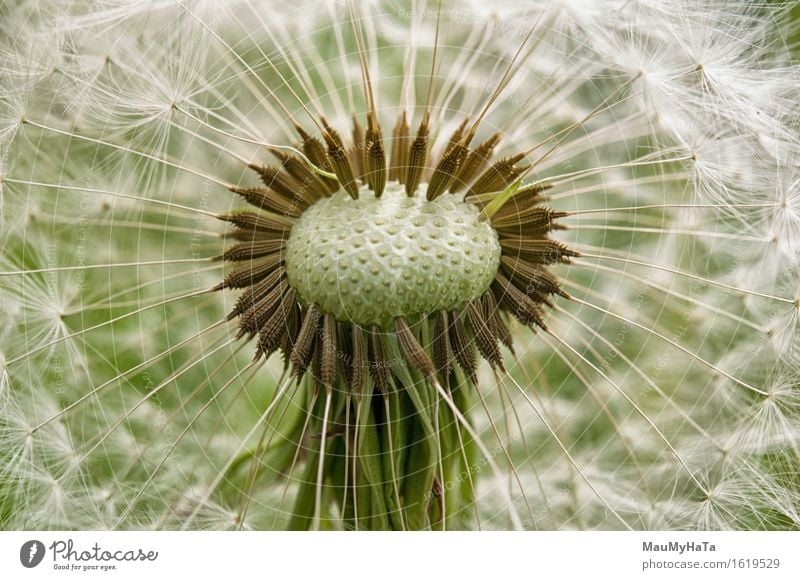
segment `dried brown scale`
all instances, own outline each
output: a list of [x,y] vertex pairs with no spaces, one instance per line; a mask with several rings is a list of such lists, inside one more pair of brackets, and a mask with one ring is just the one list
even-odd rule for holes
[[366,173],[365,155],[366,149],[364,141],[364,132],[356,116],[354,114],[352,119],[353,123],[352,135],[353,145],[350,150],[350,157],[352,164],[354,175],[359,179],[363,180]]
[[381,197],[386,184],[386,159],[380,130],[376,129],[368,129],[366,133],[366,146],[364,158],[366,173],[366,180],[371,189],[375,192],[376,197]]
[[434,170],[427,189],[426,195],[427,201],[432,201],[447,191],[453,182],[461,164],[469,152],[468,148],[463,144],[459,142],[454,145],[444,154]]
[[548,294],[556,294],[565,298],[569,298],[569,296],[561,287],[558,278],[548,270],[541,266],[532,264],[519,257],[501,256],[501,269],[509,276],[522,279],[528,284],[532,285],[541,292]]
[[480,176],[470,188],[467,196],[477,195],[494,192],[502,191],[512,183],[520,174],[522,170],[515,165],[524,158],[524,154],[519,154],[501,159],[496,162],[485,171]]
[[276,253],[260,259],[260,260],[245,267],[239,268],[227,275],[222,283],[216,286],[214,289],[233,288],[240,288],[254,284],[268,276],[282,260],[282,253]]
[[323,119],[322,121],[325,129],[323,133],[323,137],[327,146],[327,152],[329,163],[337,177],[339,185],[354,199],[358,199],[358,186],[355,179],[349,157],[339,133],[334,129]]
[[386,185],[387,174],[385,152],[380,141],[376,141],[369,145],[367,152],[368,169],[370,173],[372,181],[372,188],[378,198],[381,196]]
[[569,258],[579,256],[579,254],[560,242],[554,240],[539,238],[500,236],[500,243],[503,249],[508,251],[512,255],[521,255],[526,257],[539,264],[569,263]]
[[248,288],[241,294],[230,313],[228,314],[227,319],[231,320],[253,306],[275,286],[283,277],[285,273],[285,269],[281,266],[272,271],[265,279]]
[[567,229],[566,227],[557,223],[546,224],[541,222],[530,225],[525,224],[510,226],[499,226],[494,228],[500,236],[508,238],[525,238],[538,237],[545,238],[549,232]]
[[381,338],[380,329],[376,326],[372,326],[368,332],[369,354],[369,371],[376,388],[380,391],[385,393],[388,390],[390,377],[390,361],[387,354],[386,348]]
[[449,150],[461,141],[464,135],[464,131],[469,120],[466,117],[449,138],[447,146],[445,147],[445,151]]
[[[310,161],[316,166],[325,171],[332,172],[333,170],[327,154],[325,146],[321,140],[312,136],[303,130],[302,127],[296,125],[295,128],[302,141],[300,146],[303,152]],[[339,190],[340,186],[337,180],[323,176],[319,176],[328,195],[332,194]]]
[[244,198],[249,203],[257,208],[273,212],[280,215],[296,218],[302,214],[303,208],[289,200],[279,195],[270,195],[270,190],[262,187],[243,187],[233,186],[230,189]]
[[363,328],[359,325],[352,325],[351,339],[352,341],[352,378],[351,387],[353,391],[360,393],[366,389],[369,375],[368,345]]
[[262,165],[254,163],[249,163],[248,167],[257,173],[259,178],[266,188],[278,197],[287,201],[291,201],[297,198],[297,190],[298,184],[292,176],[281,167],[274,167],[270,165]]
[[535,324],[543,329],[547,329],[544,321],[544,313],[540,306],[533,301],[526,293],[520,290],[503,275],[499,273],[493,282],[492,287],[500,303],[512,315],[525,325],[530,325]]
[[311,377],[314,381],[315,387],[321,383],[320,379],[321,375],[322,360],[322,350],[319,346],[321,339],[318,335],[315,341],[316,345],[311,354],[311,361],[310,365],[311,369]]
[[450,193],[457,193],[463,191],[468,187],[475,177],[485,166],[491,158],[494,149],[499,142],[500,138],[500,134],[495,134],[486,141],[480,144],[473,150],[468,155],[462,164],[450,188]]
[[260,240],[280,240],[285,242],[288,236],[275,232],[266,232],[261,230],[245,229],[237,228],[232,232],[225,235],[226,239],[244,242],[250,242]]
[[477,383],[477,374],[476,376],[477,365],[475,353],[465,327],[458,313],[453,313],[449,315],[451,322],[449,329],[449,339],[452,351],[458,365],[467,376],[472,383]]
[[478,300],[467,303],[466,310],[467,316],[473,331],[476,345],[481,355],[489,362],[492,367],[497,367],[502,369],[502,359],[498,344],[499,337],[494,334],[487,324],[483,316],[483,310],[482,305]]
[[345,322],[336,322],[337,336],[337,367],[342,376],[346,385],[350,386],[353,382],[353,356],[352,341],[350,327],[351,325]]
[[302,322],[302,312],[298,303],[295,301],[287,318],[286,332],[281,337],[279,347],[284,363],[284,371],[288,369],[290,365],[290,355],[294,348],[300,329]]
[[301,139],[301,147],[304,153],[313,164],[325,170],[330,171],[331,167],[327,158],[324,144],[317,138],[311,135],[298,125],[294,125],[296,130]]
[[252,335],[256,334],[262,330],[267,320],[272,314],[286,295],[291,290],[285,277],[279,281],[265,296],[239,317],[239,336]]
[[488,290],[482,298],[483,315],[490,330],[510,352],[514,353],[513,340],[511,334],[501,315],[497,301],[492,290]]
[[[263,184],[278,196],[290,202],[301,203],[298,198],[298,191],[300,184],[287,172],[282,171],[282,168],[278,168],[267,165],[253,164],[248,164],[249,168],[257,172]],[[301,202],[305,206],[305,202]]]
[[548,182],[534,182],[520,187],[517,192],[517,197],[520,199],[526,199],[535,200],[537,203],[549,201],[542,193],[543,192],[553,188],[553,184]]
[[329,389],[333,388],[334,382],[336,377],[337,361],[337,335],[336,322],[332,314],[328,313],[323,315],[322,334],[320,352],[320,365],[319,378],[323,385]]
[[553,307],[553,303],[550,299],[547,293],[543,292],[538,289],[534,285],[518,276],[514,276],[508,280],[521,292],[528,296],[532,301],[540,306],[545,305],[543,306]]
[[217,219],[227,221],[244,230],[258,230],[268,232],[281,234],[286,237],[292,227],[282,221],[270,217],[262,212],[258,213],[247,211],[240,211],[231,213],[216,215]]
[[396,181],[404,185],[406,177],[406,171],[408,164],[410,143],[409,128],[404,110],[399,117],[397,122],[393,130],[391,154],[389,174],[389,180]]
[[[523,229],[532,233],[544,233],[552,229],[557,226],[555,220],[565,217],[569,213],[553,211],[549,208],[539,205],[535,205],[530,207],[514,207],[513,211],[507,211],[503,212],[504,207],[492,217],[492,224],[495,229],[501,229],[512,228]],[[513,198],[507,205],[515,204]]]
[[282,338],[287,332],[293,307],[296,303],[296,294],[295,290],[290,288],[288,291],[282,294],[277,307],[269,318],[263,323],[259,321],[259,338],[256,358],[260,358],[260,356],[269,356],[279,348]]
[[327,189],[325,184],[320,177],[311,170],[306,163],[294,155],[287,154],[277,149],[271,148],[270,151],[280,162],[282,167],[294,180],[299,186],[299,190],[296,192],[307,205],[311,205],[323,197],[328,195]]
[[452,370],[452,356],[448,334],[449,322],[447,311],[441,310],[436,315],[434,326],[433,345],[433,358],[435,370],[443,379],[445,385],[449,383],[449,376]]
[[296,342],[290,356],[290,360],[294,376],[300,378],[305,374],[313,354],[314,347],[320,315],[319,308],[313,304],[306,310]]
[[285,246],[285,240],[281,239],[264,239],[238,243],[227,250],[220,256],[214,258],[215,260],[240,261],[250,260],[280,251]]
[[408,164],[405,180],[405,189],[408,196],[410,197],[414,196],[421,181],[423,173],[427,162],[428,138],[428,129],[425,124],[421,124],[416,136],[409,147]]
[[354,200],[358,198],[358,187],[353,176],[351,167],[349,163],[348,156],[342,148],[332,144],[329,153],[333,170],[342,186]]
[[395,320],[395,329],[400,347],[406,361],[414,368],[427,377],[433,377],[435,374],[434,366],[430,358],[419,343],[410,327],[403,317],[397,317]]

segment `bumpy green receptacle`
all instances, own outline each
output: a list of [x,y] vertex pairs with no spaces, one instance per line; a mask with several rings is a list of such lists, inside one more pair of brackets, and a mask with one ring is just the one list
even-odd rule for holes
[[305,304],[316,303],[323,312],[333,313],[336,318],[364,325],[376,324],[386,329],[397,316],[411,317],[440,310],[459,310],[469,301],[479,297],[488,289],[497,272],[501,250],[496,233],[487,221],[478,221],[479,211],[474,205],[461,201],[461,196],[446,194],[430,202],[425,199],[425,183],[410,199],[399,183],[389,183],[379,200],[367,187],[361,187],[359,200],[353,200],[343,191],[319,201],[304,212],[292,229],[286,248],[285,264],[289,281]]

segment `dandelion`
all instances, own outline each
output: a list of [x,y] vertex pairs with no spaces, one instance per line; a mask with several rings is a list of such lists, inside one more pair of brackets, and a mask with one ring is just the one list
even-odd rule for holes
[[300,7],[281,2],[101,1],[68,7],[40,0],[4,9],[0,41],[0,196],[3,218],[0,282],[4,324],[0,337],[0,520],[5,528],[216,529],[782,529],[798,527],[798,303],[798,71],[791,59],[788,6],[715,1],[474,3],[317,2]]

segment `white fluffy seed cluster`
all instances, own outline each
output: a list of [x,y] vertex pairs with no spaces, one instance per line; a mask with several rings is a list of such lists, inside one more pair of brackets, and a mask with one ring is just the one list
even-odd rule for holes
[[460,196],[446,194],[430,202],[425,199],[426,184],[421,185],[414,197],[408,197],[401,184],[389,183],[380,199],[364,185],[357,200],[353,200],[343,191],[319,201],[305,212],[294,226],[287,243],[285,260],[288,279],[304,304],[316,303],[322,312],[331,313],[339,320],[388,328],[396,316],[410,317],[443,309],[448,311],[462,308],[466,302],[479,297],[488,289],[499,268],[500,247],[496,233],[488,222],[479,220],[479,211],[474,205],[463,202]]

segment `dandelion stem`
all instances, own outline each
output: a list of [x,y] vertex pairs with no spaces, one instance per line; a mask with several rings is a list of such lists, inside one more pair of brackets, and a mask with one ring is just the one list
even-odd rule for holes
[[703,486],[671,443],[649,416],[642,410],[640,406],[603,371],[596,365],[589,360],[568,343],[551,331],[546,332],[552,337],[561,345],[571,352],[591,368],[596,373],[613,387],[614,391],[618,393],[628,402],[638,415],[642,417],[664,443],[666,444],[670,451],[686,471],[688,475],[695,483],[699,489],[704,490]]
[[609,103],[616,95],[624,90],[637,79],[641,75],[638,75],[622,84],[613,91],[599,104],[583,118],[526,151],[526,156],[541,147],[555,137],[560,137],[554,145],[541,156],[531,163],[531,164],[523,173],[523,175],[541,164],[561,146],[572,133],[594,117],[604,111],[610,109],[631,97],[626,97],[617,101]]
[[[94,143],[100,145],[109,147],[161,163],[165,165],[197,176],[221,186],[229,190],[232,185],[225,181],[191,167],[170,161],[162,157],[110,142],[67,131],[62,130],[35,122],[26,118],[24,123],[41,129],[72,138]],[[85,188],[80,188],[85,191],[92,191]]]
[[[511,474],[516,481],[521,492],[521,496],[526,507],[528,517],[532,522],[534,518],[533,513],[525,492],[525,487],[522,482],[510,454],[508,450],[509,440],[504,440],[497,427],[481,390],[476,388],[477,393],[483,409],[486,415],[493,433],[507,460]],[[509,496],[512,494],[509,490]]]
[[660,165],[664,165],[672,163],[679,163],[691,160],[691,156],[684,156],[680,157],[676,157],[643,161],[634,161],[591,168],[549,177],[543,180],[547,184],[552,187],[557,187],[575,179],[587,177],[615,169],[624,169]]
[[[208,25],[186,6],[184,0],[178,0],[177,3],[196,21],[210,34],[228,50],[231,55],[249,72],[276,102],[288,119],[296,123],[296,121],[290,111],[276,95],[274,91],[270,88],[252,68],[221,36],[211,29]],[[254,43],[263,58],[272,68],[309,116],[312,121],[321,130],[323,129],[319,122],[307,107],[304,102],[295,92],[288,83],[282,74],[274,65],[261,48],[259,43]]]
[[[466,469],[468,482],[473,500],[473,508],[476,519],[476,526],[478,530],[482,530],[482,524],[479,511],[477,505],[477,494],[474,479],[470,469]],[[465,466],[469,466],[469,460],[460,423],[454,416],[454,425],[458,441],[458,446],[462,461]],[[452,399],[452,393],[448,384],[446,391]],[[440,397],[437,393],[436,401],[438,406]],[[441,485],[447,485],[444,480]],[[443,497],[445,495],[443,489]]]
[[118,427],[127,421],[132,414],[145,403],[190,370],[193,367],[201,362],[207,357],[216,353],[232,344],[235,339],[229,339],[223,341],[208,352],[202,352],[185,363],[174,373],[161,382],[160,384],[150,390],[123,413],[103,435],[99,436],[83,454],[82,460],[86,459],[107,440]]
[[295,380],[291,378],[286,380],[278,389],[274,395],[273,399],[265,410],[253,424],[249,431],[243,436],[239,446],[231,456],[205,491],[201,499],[185,520],[182,529],[187,529],[198,514],[203,505],[204,505],[227,475],[231,465],[236,461],[236,457],[244,450],[248,442],[260,427],[267,421],[274,411],[275,407],[281,400],[286,391]]
[[326,447],[328,424],[333,393],[332,388],[328,387],[326,391],[324,408],[319,448],[319,454],[314,503],[314,510],[311,529],[316,531],[320,529],[320,523],[322,504],[322,494],[325,471]]
[[[763,208],[778,207],[780,203],[744,204],[679,204],[654,204],[634,206],[610,207],[568,211],[565,217],[569,217],[597,213],[606,213],[618,211],[635,211],[657,209],[724,209],[731,208],[735,209],[754,208]],[[554,199],[559,195],[554,195],[549,198]],[[604,188],[599,186],[593,191]]]
[[[212,131],[232,139],[260,146],[265,148],[289,151],[303,160],[311,170],[320,175],[328,178],[336,180],[337,178],[335,174],[324,170],[316,165],[300,150],[294,147],[285,145],[279,145],[235,135],[220,129],[210,124],[177,105],[176,109]],[[246,163],[248,161],[238,158]]]
[[[294,471],[298,463],[303,446],[308,430],[312,416],[310,411],[305,414],[304,422],[296,442],[296,447],[294,455],[286,476],[286,482],[276,511],[276,515],[273,521],[273,529],[275,526],[276,521],[288,494],[289,488],[293,478]],[[311,400],[307,408],[312,409],[315,407],[319,392],[315,389],[312,395]],[[298,388],[300,383],[298,382]]]
[[160,205],[193,213],[197,213],[216,218],[216,214],[202,209],[177,204],[154,198],[147,198],[106,190],[81,186],[75,186],[17,179],[7,177],[6,181],[10,183],[14,183],[36,187],[43,187],[71,191],[75,191],[100,194]]
[[404,515],[403,505],[401,501],[399,487],[400,481],[397,475],[395,451],[392,435],[392,431],[393,427],[392,423],[394,420],[390,411],[390,405],[388,395],[383,397],[385,416],[385,420],[387,436],[388,452],[393,491],[397,505],[398,514],[401,524],[401,529],[406,530],[408,529]]
[[680,344],[651,328],[648,328],[636,322],[619,315],[599,306],[572,296],[572,300],[576,302],[590,307],[622,321],[628,324],[630,324],[663,340],[709,368],[737,384],[757,394],[768,397],[768,393],[743,381],[724,371]]
[[522,387],[510,374],[506,375],[526,400],[528,404],[551,435],[569,462],[575,469],[589,488],[601,502],[627,530],[632,531],[631,527],[619,513],[612,507],[608,503],[592,483],[574,459],[569,451],[561,440],[557,435],[553,428],[538,409]]
[[720,450],[722,449],[705,429],[683,409],[679,406],[674,397],[669,395],[638,365],[637,365],[629,358],[616,346],[609,341],[602,333],[598,332],[590,325],[560,306],[556,305],[555,310],[581,326],[588,331],[610,349],[622,360],[651,388],[693,428],[703,437],[714,445]]
[[[142,497],[149,486],[166,463],[174,451],[184,438],[192,429],[196,422],[205,412],[228,388],[235,381],[240,378],[256,364],[252,362],[239,371],[220,388],[213,393],[175,439],[162,458],[149,474],[145,482],[143,483],[117,520],[112,529],[115,529],[122,525],[135,506]],[[208,377],[203,383],[210,383],[212,377]]]
[[[549,195],[547,199],[553,201],[566,198],[570,198],[589,193],[606,192],[613,190],[622,190],[625,195],[635,194],[640,186],[653,184],[662,185],[672,181],[686,181],[691,175],[684,171],[674,171],[672,172],[661,172],[654,175],[607,181],[602,180],[579,188],[569,188],[562,192]],[[663,204],[665,205],[639,206],[647,208],[682,207],[682,204]],[[577,210],[573,213],[603,211],[607,208],[596,208],[598,209]],[[706,206],[693,204],[685,204],[689,207],[715,207],[711,205]],[[727,203],[718,207],[728,207]]]
[[649,279],[638,276],[626,270],[622,269],[613,268],[599,264],[587,265],[589,264],[580,264],[581,266],[590,267],[609,274],[614,274],[628,278],[671,296],[675,297],[702,308],[717,315],[725,317],[734,322],[745,326],[760,333],[766,332],[763,327],[741,316],[738,316],[728,311],[656,283]]
[[[489,464],[490,468],[499,481],[503,481],[503,476],[495,462],[493,461],[492,456],[481,440],[479,435],[475,431],[447,393],[437,381],[433,381],[434,386],[445,402],[450,408],[456,420],[461,423],[480,450]],[[516,529],[523,529],[522,523],[516,510],[513,505],[513,501],[506,488],[505,492],[508,503],[508,510],[513,524]],[[525,491],[523,487],[520,491],[524,494]]]
[[79,266],[66,266],[42,268],[28,270],[8,271],[0,271],[0,276],[28,275],[48,272],[63,271],[86,270],[116,268],[155,266],[186,263],[211,262],[213,258],[203,258],[195,259],[192,258],[188,259],[158,260],[151,261],[110,263],[106,264],[94,264]]
[[721,232],[672,228],[653,228],[634,226],[621,226],[601,224],[579,224],[570,226],[570,230],[578,231],[582,230],[589,231],[618,231],[638,233],[659,234],[691,236],[706,238],[728,239],[758,243],[769,243],[770,239],[765,237],[759,237]]
[[[697,275],[671,268],[642,261],[599,254],[587,253],[582,251],[577,259],[589,258],[622,262],[628,263],[664,271],[679,275],[705,283],[716,286],[721,287],[734,292],[750,295],[794,305],[795,299],[782,297],[758,292],[730,285]],[[587,246],[575,245],[579,247],[593,247]]]
[[18,357],[12,359],[6,362],[7,366],[15,364],[29,357],[34,354],[61,342],[74,338],[102,327],[139,314],[150,309],[168,304],[176,301],[203,295],[211,292],[211,290],[205,289],[199,291],[186,294],[181,294],[153,304],[146,306],[111,319],[61,337],[39,346]]

